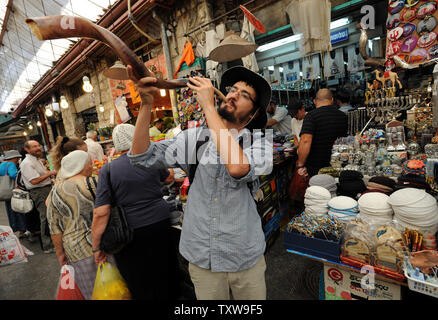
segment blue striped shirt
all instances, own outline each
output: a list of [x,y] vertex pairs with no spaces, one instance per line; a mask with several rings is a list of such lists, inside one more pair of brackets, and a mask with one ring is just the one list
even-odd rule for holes
[[[243,149],[250,163],[250,171],[244,177],[237,179],[230,175],[221,160],[214,142],[210,139],[200,150],[202,154],[189,194],[186,207],[179,248],[182,256],[195,265],[216,272],[235,272],[248,269],[254,266],[264,253],[266,244],[261,222],[254,199],[248,187],[248,182],[253,182],[253,192],[257,192],[259,185],[258,176],[272,172],[273,160],[272,130],[267,130],[266,138],[262,136],[261,132],[254,133],[252,145],[244,142]],[[133,165],[147,167],[179,167],[188,172],[189,164],[194,162],[197,140],[204,140],[202,135],[208,136],[210,131],[199,128],[192,128],[184,131],[173,139],[152,143],[145,153],[132,156],[129,151],[128,155]],[[244,128],[236,137],[241,137],[245,130]]]

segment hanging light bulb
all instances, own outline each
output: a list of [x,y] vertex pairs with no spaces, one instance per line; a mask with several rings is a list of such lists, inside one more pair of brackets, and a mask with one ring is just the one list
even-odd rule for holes
[[164,89],[160,89],[160,93],[161,97],[165,97],[166,95],[166,90]]
[[38,120],[36,124],[38,127],[41,127],[42,125],[40,121]]
[[53,111],[49,108],[51,107],[47,106],[46,109],[45,113],[47,117],[49,117],[53,116]]
[[29,130],[33,130],[33,126],[31,122],[28,123],[28,128]]
[[24,131],[23,134],[23,136],[27,136],[28,135],[26,131]]
[[93,91],[93,87],[90,82],[90,79],[86,76],[84,76],[83,79],[83,87],[82,85],[83,90],[87,93],[89,93]]
[[99,110],[100,112],[104,112],[105,110],[104,106],[101,104],[99,106]]
[[69,107],[68,101],[66,99],[64,95],[63,94],[60,98],[60,102],[61,108],[66,109]]

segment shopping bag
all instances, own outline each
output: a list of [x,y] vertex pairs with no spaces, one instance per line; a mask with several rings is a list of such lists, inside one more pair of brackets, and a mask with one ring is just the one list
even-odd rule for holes
[[12,210],[16,212],[25,214],[31,212],[34,206],[34,205],[29,193],[30,192],[19,189],[15,189],[12,191],[11,206]]
[[0,266],[3,266],[11,264],[23,262],[28,262],[24,251],[18,239],[15,235],[12,230],[9,226],[0,226]]
[[5,170],[5,174],[4,176],[0,176],[0,201],[6,201],[11,199],[12,197],[12,190],[14,189],[15,185],[15,181],[9,175],[8,177],[7,171],[9,163],[8,163]]
[[74,280],[74,268],[70,265],[63,265],[61,269],[61,274],[59,282],[56,296],[56,300],[85,300],[79,288]]
[[119,271],[115,266],[107,262],[104,262],[98,266],[98,269],[92,295],[92,300],[131,300],[131,295],[126,283]]
[[304,197],[306,190],[309,185],[310,176],[302,176],[298,174],[297,170],[295,170],[289,187],[289,193],[291,200],[304,201]]

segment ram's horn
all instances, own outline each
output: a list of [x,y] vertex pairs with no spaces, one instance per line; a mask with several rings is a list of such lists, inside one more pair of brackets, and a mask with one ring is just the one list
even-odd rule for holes
[[358,28],[362,29],[361,30],[361,33],[359,45],[359,51],[361,55],[365,62],[365,66],[369,66],[375,68],[384,68],[386,60],[387,59],[379,58],[370,58],[367,53],[366,51],[368,39],[367,29],[362,28],[359,23]]
[[[25,20],[35,35],[40,40],[49,40],[75,37],[84,38],[89,38],[100,41],[112,48],[121,61],[126,65],[131,65],[133,68],[133,73],[137,78],[150,77],[155,76],[146,67],[130,48],[118,37],[110,31],[86,19],[78,17],[63,15],[49,16],[33,18],[28,18]],[[156,87],[164,89],[173,89],[187,86],[187,80],[177,79],[169,80],[157,79]],[[215,88],[215,93],[219,95],[222,100],[226,99],[220,91]]]
[[437,62],[437,60],[435,59],[425,62],[421,64],[410,64],[398,56],[394,56],[393,59],[396,64],[400,67],[404,69],[414,69],[420,67],[425,67]]

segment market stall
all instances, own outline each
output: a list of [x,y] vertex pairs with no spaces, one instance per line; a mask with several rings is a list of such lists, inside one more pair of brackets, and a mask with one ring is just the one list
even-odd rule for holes
[[[363,104],[353,111],[348,112],[349,136],[338,139],[333,147],[330,167],[321,169],[317,176],[312,177],[317,183],[310,183],[305,192],[305,209],[301,214],[291,219],[283,233],[284,246],[288,252],[319,261],[325,265],[321,281],[322,299],[345,299],[394,300],[405,299],[409,292],[422,293],[421,298],[438,297],[438,281],[436,266],[424,267],[426,256],[436,254],[438,223],[437,189],[438,175],[438,145],[436,139],[437,94],[436,67],[436,25],[437,6],[435,2],[407,1],[389,1],[385,59],[370,59],[364,53],[365,65],[373,68],[367,72],[368,81]],[[361,45],[362,54],[366,51],[366,30],[362,30]]]

